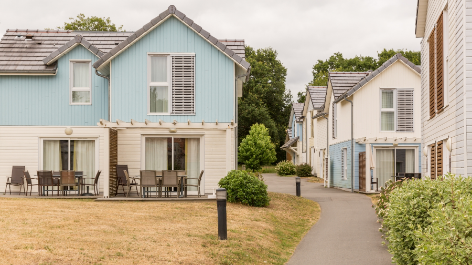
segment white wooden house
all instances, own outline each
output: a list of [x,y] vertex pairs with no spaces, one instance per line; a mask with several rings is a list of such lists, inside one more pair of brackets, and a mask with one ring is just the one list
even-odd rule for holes
[[[372,180],[379,182],[379,187],[397,173],[421,173],[421,161],[420,84],[420,67],[415,65],[398,53],[375,71],[363,72],[330,72],[325,101],[322,111],[313,117],[321,124],[324,117],[328,117],[328,131],[327,140],[329,144],[328,157],[328,186],[351,188],[351,179],[353,175],[354,188],[363,191],[371,191],[377,187],[371,184]],[[351,169],[351,152],[354,152],[354,175]],[[319,135],[326,135],[326,127],[320,126]],[[351,134],[351,124],[353,129],[353,138]]]
[[280,148],[287,152],[287,159],[291,159],[294,164],[300,164],[306,162],[306,148],[304,152],[302,146],[303,140],[303,124],[304,118],[303,113],[304,107],[304,103],[294,103],[291,112],[287,131],[287,135],[285,144]]
[[421,54],[422,58],[421,91],[422,98],[421,105],[422,137],[425,153],[427,159],[423,159],[422,170],[423,174],[433,177],[449,172],[467,176],[472,174],[472,126],[472,71],[471,51],[472,47],[472,26],[472,1],[446,0],[429,1],[425,0],[419,0],[417,6],[417,12],[415,32],[417,38],[421,38]]

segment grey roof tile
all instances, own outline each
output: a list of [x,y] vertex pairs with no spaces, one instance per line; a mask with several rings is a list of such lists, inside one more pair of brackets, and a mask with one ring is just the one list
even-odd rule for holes
[[193,20],[189,19],[191,18],[185,17],[183,20],[187,25],[192,26],[193,22]]
[[309,93],[312,105],[315,110],[319,110],[323,108],[324,106],[327,91],[327,87],[325,86],[308,86],[308,93]]
[[285,143],[283,143],[285,144],[281,146],[281,149],[284,149],[289,147],[296,143],[298,141],[299,137],[298,136],[293,138],[292,138]]
[[203,36],[203,37],[208,39],[210,35],[210,33],[209,33],[205,30],[202,28],[199,33]]
[[227,46],[226,49],[223,51],[231,57],[236,53],[229,48]]
[[183,13],[176,9],[175,11],[175,15],[180,19],[183,20],[185,18],[185,14],[183,14]]
[[158,24],[163,18],[162,19],[160,15],[151,20],[151,23],[154,25]]
[[192,27],[195,31],[200,33],[200,32],[202,29],[202,27],[195,23],[194,24],[193,22]]
[[304,103],[295,103],[293,104],[293,108],[295,116],[295,117],[297,121],[302,117],[303,113]]
[[153,23],[151,22],[148,23],[143,26],[144,31],[145,30],[146,31],[150,29],[153,25]]
[[212,36],[209,36],[208,40],[212,43],[216,45],[218,43],[218,39]]
[[223,51],[227,48],[226,47],[223,43],[219,42],[218,43],[217,41],[216,46]]

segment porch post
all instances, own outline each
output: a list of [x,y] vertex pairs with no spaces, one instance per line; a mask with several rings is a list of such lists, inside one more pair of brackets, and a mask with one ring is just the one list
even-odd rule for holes
[[371,172],[370,168],[371,154],[371,146],[368,142],[366,145],[366,161],[365,165],[366,169],[365,168],[366,176],[366,192],[371,191]]

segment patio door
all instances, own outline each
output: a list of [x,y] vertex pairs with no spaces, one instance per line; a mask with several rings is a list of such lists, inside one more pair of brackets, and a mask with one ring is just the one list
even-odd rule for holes
[[[201,170],[200,167],[200,138],[166,137],[145,137],[144,144],[145,153],[144,156],[144,168],[147,170],[185,170],[188,178],[187,184],[198,184],[198,178]],[[197,191],[197,187],[189,187],[188,190],[192,194],[194,193],[190,191]]]
[[376,150],[376,176],[379,180],[379,187],[382,187],[389,180],[393,180],[391,176],[395,176],[398,173],[416,173],[416,167],[415,148],[380,148]]
[[93,183],[93,180],[88,178],[95,178],[95,160],[96,162],[95,155],[96,151],[95,146],[95,140],[75,140],[71,139],[49,140],[44,139],[42,146],[42,169],[56,171],[66,170],[83,171],[86,183]]

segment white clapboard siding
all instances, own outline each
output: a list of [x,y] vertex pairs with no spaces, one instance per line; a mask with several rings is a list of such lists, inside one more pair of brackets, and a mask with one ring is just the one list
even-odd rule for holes
[[413,124],[414,117],[413,113],[414,107],[414,91],[411,89],[398,89],[397,94],[397,131],[402,132],[412,132],[414,129],[414,122]]
[[[169,134],[169,129],[155,128],[128,128],[127,130],[118,130],[118,164],[123,164],[127,165],[131,176],[139,175],[140,170],[144,169],[142,141],[142,135],[157,135],[160,137],[181,137],[202,136],[199,149],[203,150],[203,167],[200,169],[205,171],[202,190],[206,193],[211,193],[214,189],[218,188],[218,184],[219,180],[227,175],[226,162],[226,155],[227,149],[226,142],[226,130],[206,129],[194,129],[178,130],[178,134]],[[231,132],[231,145],[229,150],[231,151],[231,169],[234,169],[234,128]]]
[[173,55],[172,58],[172,110],[174,114],[195,114],[195,55]]
[[[72,135],[67,136],[64,131],[66,127],[38,126],[0,126],[0,191],[3,195],[7,176],[11,176],[12,170],[12,166],[25,166],[25,169],[29,171],[32,177],[37,174],[37,170],[43,168],[39,165],[40,157],[40,138],[53,138],[57,139],[66,138],[94,139],[98,140],[98,150],[99,154],[98,164],[94,165],[96,170],[102,170],[99,180],[99,184],[100,192],[103,192],[104,183],[104,179],[108,178],[109,166],[108,150],[109,140],[109,133],[108,128],[90,127],[72,127],[73,131]],[[19,187],[12,186],[12,193],[15,191],[18,195]],[[33,186],[33,192],[37,192],[37,186]],[[91,178],[96,176],[87,176]],[[37,182],[33,180],[34,185]]]

